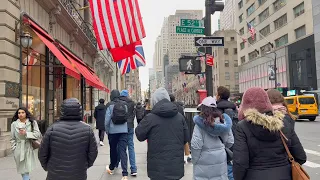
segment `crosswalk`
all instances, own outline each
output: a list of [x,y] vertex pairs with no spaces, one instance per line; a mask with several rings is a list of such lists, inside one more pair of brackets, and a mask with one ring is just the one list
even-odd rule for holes
[[[309,157],[309,155],[316,156],[320,157],[320,152],[312,150],[306,149],[304,149],[307,154],[307,159],[311,159]],[[320,168],[320,164],[309,161],[306,161],[306,163],[302,165],[310,168]]]

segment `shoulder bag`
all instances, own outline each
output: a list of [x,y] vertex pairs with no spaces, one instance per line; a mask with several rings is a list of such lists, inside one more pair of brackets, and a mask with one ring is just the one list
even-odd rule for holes
[[[233,153],[231,149],[226,147],[225,146],[225,150],[227,157],[227,162],[231,162],[233,159]],[[219,135],[219,138],[223,145],[224,144],[225,145],[221,137]]]
[[[32,147],[34,150],[40,148],[41,142],[41,135],[39,139],[31,139],[31,143]],[[34,123],[36,123],[35,121]]]
[[306,171],[305,171],[301,165],[294,160],[294,158],[290,152],[288,147],[286,143],[286,140],[288,140],[285,136],[281,130],[280,133],[281,139],[287,153],[289,161],[290,161],[292,170],[292,180],[310,180],[310,178]]

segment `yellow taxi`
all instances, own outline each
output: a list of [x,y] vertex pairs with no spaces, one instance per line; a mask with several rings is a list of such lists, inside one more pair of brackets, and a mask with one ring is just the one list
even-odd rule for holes
[[297,116],[298,116],[299,119],[309,119],[310,121],[314,121],[318,115],[318,106],[316,100],[314,96],[298,95],[297,96],[293,96],[285,97],[285,100],[287,104],[288,108],[289,111],[293,114]]

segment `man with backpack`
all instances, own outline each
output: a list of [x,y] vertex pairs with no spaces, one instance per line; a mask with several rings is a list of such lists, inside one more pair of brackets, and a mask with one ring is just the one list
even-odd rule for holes
[[127,155],[126,151],[128,142],[128,128],[127,124],[128,114],[128,110],[127,103],[119,99],[121,93],[117,90],[112,90],[110,96],[111,102],[106,112],[105,123],[105,130],[108,135],[110,150],[110,165],[106,167],[107,173],[111,175],[113,174],[113,171],[117,164],[118,152],[120,157],[121,163],[123,180],[127,180],[128,173],[127,168]]
[[[217,90],[217,97],[216,95],[217,101],[217,108],[221,110],[224,113],[228,114],[229,116],[232,120],[232,130],[233,136],[238,122],[238,112],[235,104],[229,101],[228,100],[230,96],[230,91],[226,87],[220,86],[219,86]],[[228,176],[229,180],[234,180],[233,175],[232,167],[232,163],[230,160],[228,163]],[[232,152],[232,147],[230,149]]]

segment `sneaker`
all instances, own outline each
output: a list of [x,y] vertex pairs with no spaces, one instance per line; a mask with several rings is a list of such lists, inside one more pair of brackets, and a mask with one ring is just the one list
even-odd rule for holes
[[131,176],[137,176],[137,172],[131,172]]
[[190,158],[189,156],[187,159],[187,162],[191,162],[192,160],[191,156]]
[[121,180],[128,180],[128,177],[127,176],[123,176]]
[[113,175],[113,170],[110,170],[108,164],[106,167],[106,170],[109,175]]
[[99,146],[104,146],[104,144],[101,140],[99,144],[101,145]]

